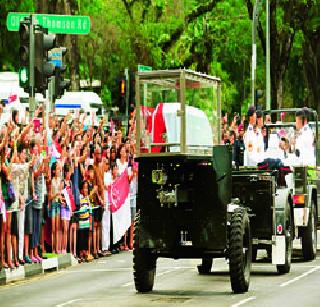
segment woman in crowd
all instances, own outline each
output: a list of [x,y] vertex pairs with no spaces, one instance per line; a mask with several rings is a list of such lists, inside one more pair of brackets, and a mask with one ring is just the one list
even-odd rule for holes
[[58,245],[61,239],[59,235],[60,233],[60,227],[61,219],[60,221],[61,203],[62,182],[61,178],[60,173],[61,172],[60,163],[54,162],[51,168],[51,190],[50,194],[51,206],[51,218],[52,236],[51,240],[52,244],[52,253],[60,253],[61,251]]

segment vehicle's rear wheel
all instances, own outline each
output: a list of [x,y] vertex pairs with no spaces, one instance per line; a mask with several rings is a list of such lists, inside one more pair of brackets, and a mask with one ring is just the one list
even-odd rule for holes
[[203,258],[201,264],[197,266],[198,270],[198,273],[201,274],[209,274],[211,271],[213,260],[212,258]]
[[156,256],[151,253],[153,252],[149,249],[139,247],[139,237],[140,219],[140,215],[138,212],[135,219],[134,230],[134,242],[133,259],[134,277],[135,287],[138,292],[147,292],[152,291],[154,283],[154,279],[156,272]]
[[291,215],[290,211],[288,212],[287,213],[287,218],[285,232],[285,242],[286,246],[285,257],[285,264],[283,265],[277,265],[277,270],[279,274],[285,274],[290,272],[291,263],[292,253],[292,236],[291,234],[293,230],[292,225]]
[[230,225],[230,239],[229,237],[230,247],[229,245],[230,250],[229,254],[230,258],[229,262],[230,274],[231,286],[232,290],[236,293],[242,293],[248,291],[249,286],[251,265],[252,255],[252,243],[250,229],[249,218],[247,212],[244,210],[240,209],[235,211],[232,215]]
[[317,245],[317,215],[316,213],[314,201],[312,201],[312,204],[311,209],[309,213],[308,225],[307,226],[303,231],[302,236],[302,251],[304,260],[306,261],[315,259],[316,255]]

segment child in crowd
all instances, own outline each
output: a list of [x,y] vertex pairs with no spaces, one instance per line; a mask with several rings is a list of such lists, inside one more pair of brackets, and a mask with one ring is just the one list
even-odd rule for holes
[[72,205],[70,197],[70,189],[72,192],[71,181],[71,171],[70,167],[67,163],[64,167],[64,174],[63,189],[62,193],[63,195],[61,207],[61,211],[62,231],[62,253],[66,253],[67,247],[67,242],[70,219],[71,219]]
[[61,224],[60,215],[61,206],[60,203],[61,201],[62,183],[60,175],[61,170],[60,167],[60,163],[54,162],[51,168],[51,191],[50,195],[51,205],[52,239],[52,253],[61,253],[60,244],[61,237],[59,236],[60,232],[60,222]]
[[79,254],[80,262],[87,261],[92,261],[92,257],[89,256],[89,245],[88,247],[89,239],[90,219],[90,215],[91,207],[90,209],[89,189],[89,185],[87,180],[82,183],[80,199],[79,218],[79,231],[78,235],[79,249]]
[[97,223],[94,221],[95,211],[98,207],[98,199],[97,195],[98,191],[98,187],[95,184],[94,168],[93,165],[89,165],[88,170],[88,179],[89,193],[90,201],[92,208],[92,225],[91,230],[92,228],[92,234],[93,252],[93,256],[96,260],[98,258],[97,249]]

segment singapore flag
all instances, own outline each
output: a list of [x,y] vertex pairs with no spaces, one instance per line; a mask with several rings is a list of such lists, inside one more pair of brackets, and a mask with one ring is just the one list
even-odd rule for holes
[[110,202],[110,209],[112,214],[113,234],[113,243],[118,242],[128,229],[131,225],[130,197],[130,190],[129,186],[128,173],[126,169],[108,188],[108,194]]

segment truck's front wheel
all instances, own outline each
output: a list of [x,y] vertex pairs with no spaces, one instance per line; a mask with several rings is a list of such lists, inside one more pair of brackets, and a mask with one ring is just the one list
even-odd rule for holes
[[140,215],[138,212],[135,219],[134,232],[134,244],[133,257],[134,277],[135,287],[138,292],[147,292],[152,291],[154,283],[154,279],[156,272],[156,257],[152,253],[151,249],[141,248],[139,246],[139,235],[140,219]]
[[252,255],[252,244],[250,231],[249,218],[247,212],[244,210],[236,210],[232,215],[230,225],[230,238],[229,240],[230,244],[229,249],[230,247],[230,259],[229,263],[230,273],[231,286],[232,290],[236,293],[242,293],[248,291],[249,286],[251,265]]
[[315,259],[316,255],[317,245],[317,216],[314,202],[312,200],[311,210],[310,208],[308,223],[307,227],[303,230],[302,237],[302,251],[304,260],[306,261]]
[[212,258],[203,258],[202,261],[201,265],[199,265],[197,266],[198,270],[198,273],[201,274],[209,274],[211,271],[213,260]]

